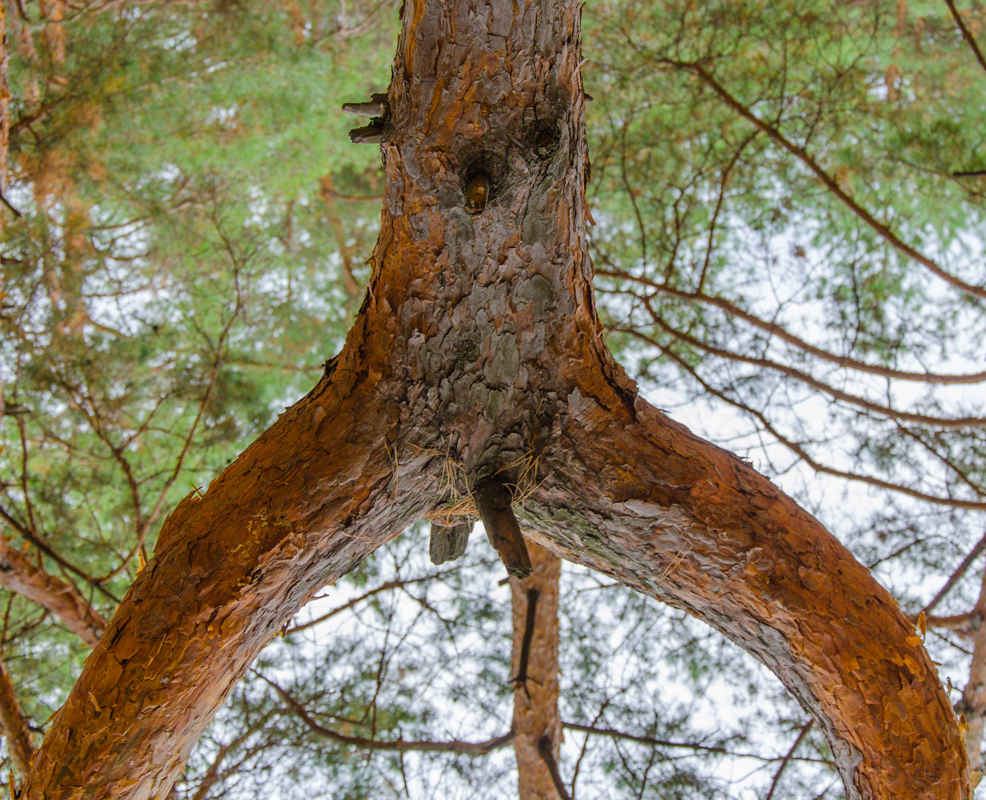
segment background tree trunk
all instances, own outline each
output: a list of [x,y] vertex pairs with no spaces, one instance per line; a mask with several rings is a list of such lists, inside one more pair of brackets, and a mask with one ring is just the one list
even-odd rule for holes
[[559,692],[559,585],[561,570],[561,559],[553,553],[533,543],[527,543],[534,572],[527,579],[510,581],[512,602],[513,636],[511,671],[514,682],[514,711],[513,715],[514,745],[518,769],[518,797],[522,800],[555,800],[559,797],[549,768],[539,751],[542,740],[546,738],[555,763],[559,760],[562,729],[558,706]]

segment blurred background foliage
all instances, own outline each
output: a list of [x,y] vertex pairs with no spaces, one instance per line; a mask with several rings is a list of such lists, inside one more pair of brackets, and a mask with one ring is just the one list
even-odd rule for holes
[[[969,729],[970,752],[981,767],[982,700],[966,689],[986,667],[986,642],[976,636],[984,612],[986,305],[983,203],[986,186],[986,171],[986,64],[977,45],[986,24],[984,3],[917,2],[599,1],[586,5],[583,24],[594,225],[588,232],[600,306],[612,346],[652,401],[704,436],[750,459],[843,539],[915,616]],[[338,351],[365,289],[384,180],[376,147],[351,145],[340,106],[385,89],[399,25],[397,4],[366,0],[93,0],[2,0],[7,59],[0,69],[0,260],[0,526],[3,574],[28,574],[92,606],[91,626],[111,616],[176,501],[201,487],[318,379],[324,362]],[[484,753],[429,745],[486,742],[507,732],[511,717],[509,592],[493,553],[476,541],[452,570],[427,563],[424,526],[409,532],[315,602],[262,656],[199,744],[175,793],[184,797],[510,797],[517,779],[508,749]],[[843,797],[824,742],[776,681],[735,647],[685,616],[572,567],[562,577],[562,772],[575,797],[710,798]],[[35,735],[68,693],[89,649],[83,637],[8,579],[0,593],[3,659]]]

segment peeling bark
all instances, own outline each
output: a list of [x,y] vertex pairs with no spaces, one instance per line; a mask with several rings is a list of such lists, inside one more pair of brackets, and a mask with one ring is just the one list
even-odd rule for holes
[[[691,434],[643,401],[609,353],[593,306],[584,191],[587,170],[578,3],[535,1],[408,0],[381,140],[388,185],[369,292],[342,353],[322,382],[243,453],[201,496],[186,497],[165,523],[153,557],[126,596],[37,753],[24,798],[150,798],[165,795],[202,730],[260,648],[319,587],[336,579],[415,519],[449,511],[463,492],[493,477],[517,489],[518,507],[535,540],[557,554],[611,574],[626,584],[700,616],[768,665],[798,697],[827,735],[851,800],[899,797],[967,800],[968,764],[954,714],[921,642],[892,599],[823,527],[748,465]],[[479,177],[489,184],[480,209],[467,191]],[[449,462],[464,485],[449,485]]]

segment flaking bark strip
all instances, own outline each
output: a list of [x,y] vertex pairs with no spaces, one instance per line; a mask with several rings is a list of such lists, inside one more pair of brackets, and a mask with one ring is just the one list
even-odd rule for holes
[[473,495],[490,542],[499,555],[510,575],[522,579],[530,575],[533,570],[525,542],[512,509],[512,498],[508,489],[497,478],[490,478],[477,485],[473,491]]
[[512,679],[512,683],[522,685],[530,699],[530,692],[527,687],[528,674],[528,668],[531,646],[535,630],[537,604],[540,594],[538,588],[530,588],[527,592],[527,607],[525,628],[519,660],[518,674]]

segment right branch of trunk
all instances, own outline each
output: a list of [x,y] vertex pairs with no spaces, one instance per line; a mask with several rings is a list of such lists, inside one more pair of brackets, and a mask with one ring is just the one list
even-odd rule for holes
[[595,372],[579,360],[568,373],[583,384],[569,397],[569,414],[557,423],[558,447],[543,457],[542,483],[525,501],[526,516],[555,553],[619,578],[625,584],[691,612],[714,626],[773,670],[819,722],[828,739],[851,800],[903,797],[968,798],[968,761],[955,714],[913,624],[902,615],[895,601],[829,532],[766,479],[740,459],[700,439],[637,397],[628,409],[627,386],[615,364]]

